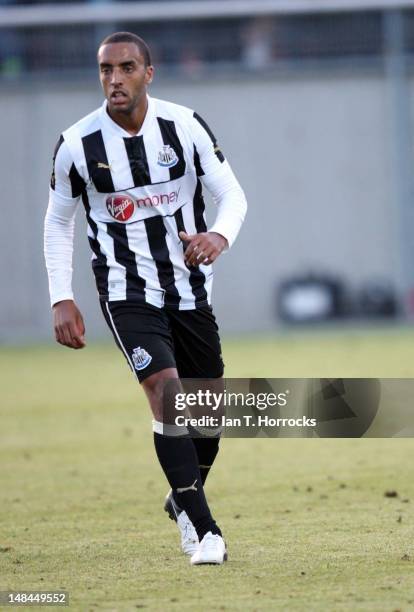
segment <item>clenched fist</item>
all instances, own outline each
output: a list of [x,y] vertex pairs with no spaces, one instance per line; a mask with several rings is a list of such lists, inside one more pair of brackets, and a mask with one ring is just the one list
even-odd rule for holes
[[77,349],[83,348],[86,344],[84,337],[85,332],[85,328],[82,315],[73,300],[62,300],[53,306],[53,313],[55,337],[57,342],[70,348]]

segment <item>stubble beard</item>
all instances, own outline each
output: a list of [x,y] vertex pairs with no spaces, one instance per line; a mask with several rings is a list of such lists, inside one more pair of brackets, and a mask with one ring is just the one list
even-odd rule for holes
[[145,90],[137,94],[133,97],[127,107],[123,108],[119,108],[112,106],[108,99],[108,107],[111,114],[118,115],[127,116],[131,116],[136,109],[139,105],[142,99],[145,98],[146,92]]

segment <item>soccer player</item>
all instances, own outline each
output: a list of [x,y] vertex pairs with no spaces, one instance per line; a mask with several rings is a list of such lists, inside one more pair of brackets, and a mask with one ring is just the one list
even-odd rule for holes
[[[121,32],[107,36],[98,49],[99,75],[105,98],[102,106],[73,125],[60,136],[54,153],[49,203],[45,221],[45,252],[56,341],[75,350],[85,347],[85,326],[72,292],[72,262],[74,218],[80,199],[86,212],[93,267],[102,312],[118,346],[144,389],[152,410],[155,450],[171,488],[164,507],[180,528],[182,550],[191,556],[191,564],[222,564],[227,555],[225,542],[207,504],[203,486],[218,451],[219,436],[192,438],[188,431],[165,419],[165,386],[167,381],[189,378],[220,379],[224,373],[218,329],[211,305],[212,272],[211,265],[235,240],[246,213],[246,200],[241,188],[207,124],[197,113],[183,106],[149,97],[146,91],[154,73],[148,45],[133,33]],[[204,216],[203,185],[209,190],[217,206],[216,220],[208,230]]]

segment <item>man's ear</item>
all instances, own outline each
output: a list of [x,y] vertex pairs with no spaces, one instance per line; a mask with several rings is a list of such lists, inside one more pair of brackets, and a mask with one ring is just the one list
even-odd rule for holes
[[153,79],[154,71],[153,67],[151,66],[150,65],[147,69],[146,74],[146,84],[151,84]]

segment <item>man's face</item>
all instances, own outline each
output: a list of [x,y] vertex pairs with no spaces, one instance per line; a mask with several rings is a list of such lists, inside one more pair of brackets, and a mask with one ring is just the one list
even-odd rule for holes
[[100,74],[100,79],[108,105],[109,113],[131,114],[146,94],[146,87],[151,82],[153,74],[152,66],[145,67],[144,58],[141,54],[139,49],[134,43],[123,42],[103,45],[98,52],[98,62]]

